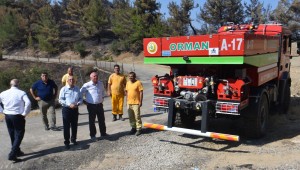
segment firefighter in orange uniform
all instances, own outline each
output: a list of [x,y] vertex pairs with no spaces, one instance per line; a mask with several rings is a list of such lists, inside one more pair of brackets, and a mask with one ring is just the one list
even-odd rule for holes
[[126,84],[126,80],[125,76],[120,73],[120,67],[117,63],[115,66],[114,64],[114,73],[110,75],[108,82],[108,89],[107,94],[112,97],[111,98],[112,107],[113,121],[116,121],[117,119],[117,115],[119,115],[119,119],[123,121],[126,120],[122,117],[123,115],[123,110],[124,96],[124,92]]

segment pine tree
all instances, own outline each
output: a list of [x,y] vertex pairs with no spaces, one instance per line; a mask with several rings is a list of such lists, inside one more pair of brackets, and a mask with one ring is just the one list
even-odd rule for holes
[[83,25],[83,19],[85,7],[86,9],[88,5],[90,0],[70,0],[68,4],[67,9],[63,12],[67,15],[67,19],[64,20],[66,24],[67,24],[76,28],[81,28],[81,25]]
[[129,8],[130,6],[130,0],[113,0],[112,5],[114,9],[123,9],[121,8],[125,9],[123,8]]
[[92,36],[96,35],[99,43],[101,42],[101,33],[106,29],[110,28],[110,23],[109,23],[107,7],[106,8],[102,2],[103,1],[95,0],[90,0],[89,4],[84,10],[84,14],[82,20],[82,24],[81,26],[83,31],[82,31],[84,36]]
[[[143,46],[142,42],[143,38],[148,37],[156,37],[161,36],[165,33],[166,27],[163,23],[162,16],[158,11],[160,5],[154,0],[136,0],[133,7],[130,6],[129,1],[123,1],[121,0],[117,2],[117,0],[113,4],[114,9],[112,19],[112,29],[115,34],[119,37],[119,41],[114,43],[112,48],[117,51],[131,51],[137,53],[141,51]],[[125,5],[117,5],[120,3]]]
[[291,3],[290,10],[292,13],[293,18],[292,19],[289,23],[289,28],[293,31],[295,39],[297,39],[297,41],[300,41],[300,2],[299,0],[295,0]]
[[38,19],[39,19],[36,26],[36,30],[35,30],[37,33],[36,37],[39,43],[39,48],[44,51],[51,53],[54,53],[58,51],[59,33],[59,26],[56,24],[55,19],[53,16],[53,15],[50,4],[48,4],[38,10]]
[[263,11],[265,11],[265,9],[263,7],[263,3],[259,2],[259,0],[250,0],[249,4],[245,3],[244,2],[245,12],[245,17],[248,18],[244,21],[247,22],[252,22],[257,24],[262,23],[264,23]]
[[291,1],[289,0],[280,0],[278,3],[277,7],[273,12],[271,15],[271,19],[280,23],[284,25],[288,25],[289,23],[293,18],[293,13],[290,9],[291,5]]
[[19,42],[23,40],[24,28],[24,22],[25,22],[21,15],[17,12],[18,11],[9,7],[1,6],[0,7],[0,49],[7,46],[12,45]]
[[70,1],[71,0],[62,0],[57,2],[59,3],[59,4],[63,10],[66,10]]
[[168,20],[169,23],[172,31],[172,35],[175,36],[185,35],[189,34],[189,28],[191,28],[193,32],[194,36],[195,35],[197,34],[196,30],[192,24],[192,21],[190,17],[191,10],[194,8],[194,1],[192,0],[181,0],[181,4],[180,6],[178,5],[174,2],[170,2],[168,6],[170,16],[171,16]]
[[52,6],[52,10],[53,16],[55,20],[55,21],[57,24],[61,22],[65,17],[64,12],[63,14],[64,9],[58,2],[54,2],[54,4]]
[[182,16],[182,11],[180,10],[180,6],[175,3],[177,2],[172,2],[174,1],[170,2],[168,6],[170,18],[168,18],[168,22],[172,31],[171,35],[176,36],[180,36],[189,34],[188,33],[188,27],[187,23],[184,22]]
[[198,16],[199,19],[209,24],[209,28],[213,28],[209,31],[212,32],[216,32],[219,27],[224,25],[228,22],[233,22],[237,24],[245,22],[243,20],[244,18],[243,7],[241,3],[241,0],[226,0],[228,1],[220,0],[207,0],[204,4],[202,8],[200,8],[200,13]]

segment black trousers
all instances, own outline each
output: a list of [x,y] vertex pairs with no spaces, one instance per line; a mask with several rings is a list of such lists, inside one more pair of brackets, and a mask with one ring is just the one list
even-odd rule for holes
[[95,121],[97,115],[98,123],[101,135],[105,134],[106,132],[105,118],[104,114],[103,105],[102,103],[98,104],[91,104],[87,103],[87,108],[89,115],[89,125],[90,135],[91,137],[95,137],[97,132],[96,130]]
[[5,117],[6,122],[8,130],[11,140],[11,144],[12,146],[10,154],[9,152],[9,157],[11,158],[15,157],[20,150],[20,146],[24,136],[25,132],[25,117],[21,115],[10,115],[6,114]]
[[65,107],[63,107],[62,110],[63,125],[64,141],[65,139],[64,144],[66,145],[70,144],[70,126],[71,128],[71,141],[76,141],[77,137],[78,118],[79,113],[78,112],[78,108],[74,109],[69,108]]

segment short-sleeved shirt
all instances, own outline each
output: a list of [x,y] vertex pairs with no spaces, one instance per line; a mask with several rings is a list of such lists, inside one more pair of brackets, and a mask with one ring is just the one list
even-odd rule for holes
[[32,88],[33,91],[37,91],[37,96],[41,98],[41,100],[45,101],[49,101],[53,99],[54,95],[54,91],[57,87],[56,83],[52,80],[48,79],[47,83],[45,83],[41,80],[36,81],[33,85]]
[[143,87],[142,83],[138,80],[136,80],[133,84],[131,81],[127,81],[126,85],[127,97],[127,104],[140,104],[140,92],[143,91]]
[[[61,82],[62,80],[62,84],[64,87],[67,83],[68,79],[70,75],[68,73],[63,76]],[[75,80],[75,85],[77,82],[77,77],[73,75],[73,77]]]
[[115,95],[124,95],[124,91],[126,84],[126,79],[124,75],[120,74],[113,73],[112,76],[111,74],[108,80],[108,84],[111,85],[111,93]]

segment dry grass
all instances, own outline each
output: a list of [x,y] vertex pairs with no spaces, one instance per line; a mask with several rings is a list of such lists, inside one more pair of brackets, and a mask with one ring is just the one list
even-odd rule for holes
[[123,53],[118,56],[117,56],[112,59],[116,62],[127,63],[132,63],[139,64],[144,62],[144,56],[142,51],[138,56],[135,56],[134,54],[127,52],[125,53]]

